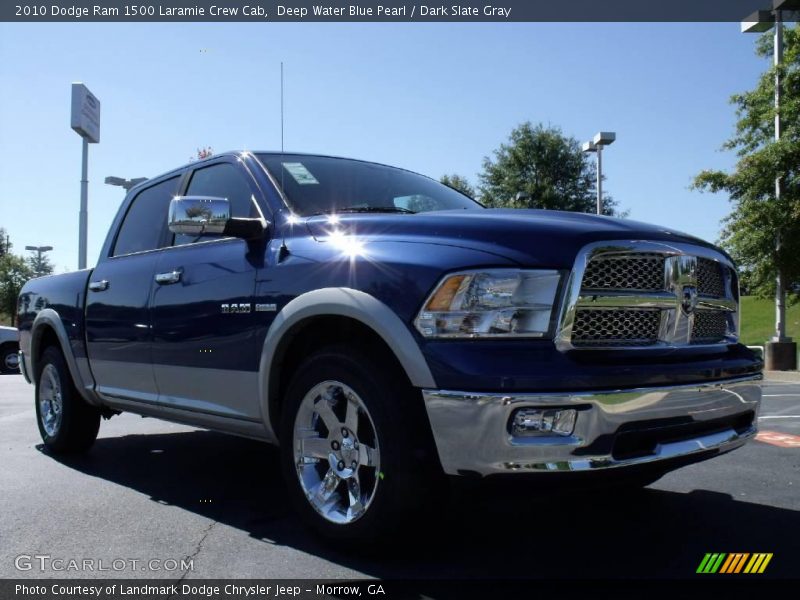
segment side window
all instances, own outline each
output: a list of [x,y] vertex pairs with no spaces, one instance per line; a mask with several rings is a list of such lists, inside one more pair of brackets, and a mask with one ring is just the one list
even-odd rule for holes
[[[230,202],[231,217],[250,218],[259,216],[252,197],[252,192],[245,175],[234,165],[230,163],[220,163],[196,170],[192,175],[185,196],[200,196],[226,198]],[[176,234],[173,246],[181,245],[198,241],[223,237],[206,235],[201,238],[180,234]]]
[[113,256],[117,256],[159,248],[167,225],[167,219],[169,204],[176,191],[179,177],[176,176],[141,191],[134,199],[124,219],[114,247]]

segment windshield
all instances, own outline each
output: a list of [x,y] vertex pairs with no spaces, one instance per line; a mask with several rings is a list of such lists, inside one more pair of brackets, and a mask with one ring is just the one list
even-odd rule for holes
[[301,216],[340,212],[385,212],[412,213],[439,210],[468,209],[481,209],[482,205],[453,189],[426,177],[404,170],[360,161],[337,158],[286,154],[257,154],[258,158],[283,190],[292,211]]

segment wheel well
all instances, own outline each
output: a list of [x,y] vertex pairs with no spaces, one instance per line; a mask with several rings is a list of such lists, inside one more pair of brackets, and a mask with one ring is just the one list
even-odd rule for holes
[[36,350],[35,355],[31,357],[35,372],[31,374],[34,380],[38,380],[41,358],[46,349],[51,346],[54,346],[63,352],[57,335],[54,329],[48,325],[43,325],[41,333],[37,333],[36,339],[38,340],[35,346]]
[[270,420],[274,431],[279,430],[283,398],[294,373],[306,357],[316,350],[328,345],[342,343],[366,350],[370,356],[377,356],[381,362],[398,373],[409,386],[411,385],[406,373],[392,350],[382,337],[367,325],[355,319],[342,316],[320,316],[306,319],[297,324],[284,335],[273,357],[268,391]]

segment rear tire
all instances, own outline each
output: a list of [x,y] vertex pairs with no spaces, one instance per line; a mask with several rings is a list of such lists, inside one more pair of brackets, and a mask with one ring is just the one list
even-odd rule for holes
[[45,446],[55,454],[79,453],[89,449],[97,437],[101,415],[99,410],[85,402],[75,387],[63,356],[58,348],[50,346],[43,353],[36,383],[36,410],[38,427]]
[[325,537],[342,542],[375,541],[402,530],[429,507],[437,504],[440,469],[419,395],[379,352],[362,352],[350,346],[337,345],[327,347],[313,354],[297,369],[288,387],[281,419],[281,460],[292,503],[303,519]]
[[15,343],[5,343],[0,348],[0,372],[5,374],[20,373],[19,364],[18,345]]

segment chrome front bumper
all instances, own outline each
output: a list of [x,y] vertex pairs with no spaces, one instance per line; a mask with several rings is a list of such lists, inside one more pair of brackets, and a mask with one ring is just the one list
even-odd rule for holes
[[[550,471],[581,471],[614,468],[662,461],[706,453],[713,455],[737,448],[755,435],[761,396],[760,375],[705,384],[595,392],[513,394],[423,390],[423,396],[443,470],[452,475],[515,473]],[[575,408],[578,412],[572,435],[545,434],[520,436],[512,435],[510,423],[517,409],[530,408]]]

